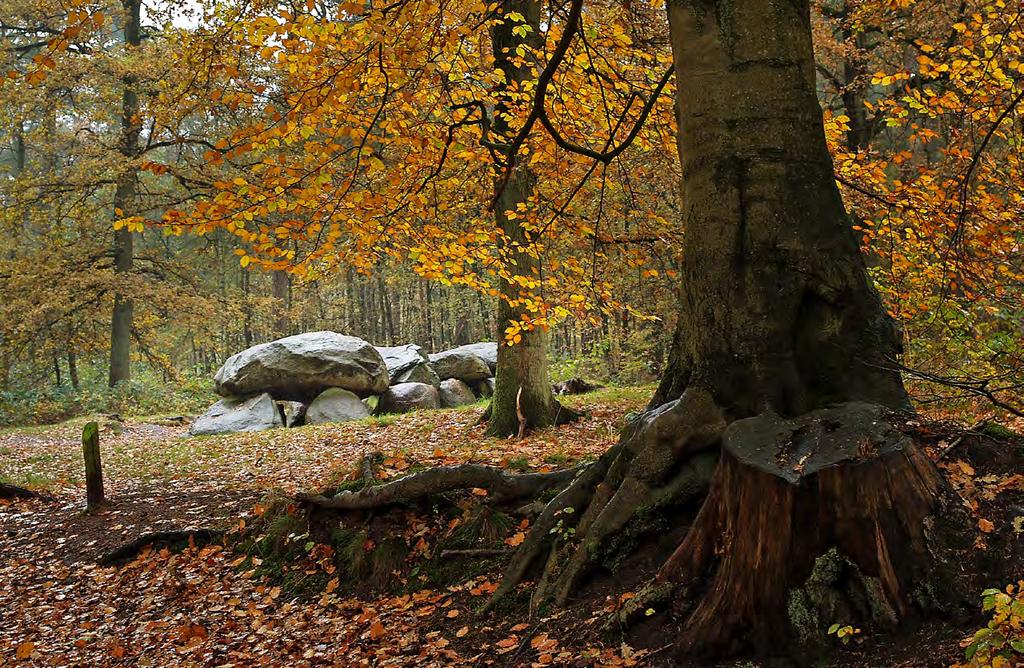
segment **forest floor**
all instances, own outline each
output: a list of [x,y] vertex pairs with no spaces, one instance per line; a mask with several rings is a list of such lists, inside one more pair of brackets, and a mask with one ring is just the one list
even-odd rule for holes
[[[101,420],[101,444],[108,505],[94,514],[84,513],[80,435],[85,418],[53,426],[0,430],[0,481],[44,491],[45,498],[0,502],[0,665],[123,666],[229,666],[667,665],[670,639],[649,632],[644,643],[601,630],[608,615],[632,595],[653,556],[637,556],[623,573],[600,579],[573,605],[539,619],[520,614],[476,619],[473,613],[496,587],[504,554],[466,568],[454,561],[444,577],[405,568],[387,590],[342,584],[305,535],[288,534],[278,539],[304,547],[301,574],[275,579],[261,559],[230,541],[147,548],[127,564],[100,567],[96,559],[144,533],[212,527],[236,532],[259,524],[269,489],[280,495],[334,486],[353,473],[366,453],[382,453],[381,477],[393,477],[422,466],[476,462],[519,470],[550,471],[599,455],[615,442],[625,414],[643,408],[653,388],[611,388],[567,400],[572,407],[587,411],[586,419],[516,441],[486,438],[477,422],[484,405],[375,418],[353,423],[189,439],[185,426],[166,419]],[[1019,540],[1024,511],[1021,443],[933,433],[933,453],[975,514],[979,546],[1002,535]],[[967,628],[932,623],[902,638],[864,636],[836,653],[834,665],[937,666],[955,663]],[[460,519],[442,522],[410,516],[398,533],[408,547],[407,563],[430,556],[436,567],[442,537],[453,532]],[[525,523],[501,525],[493,543],[511,553],[529,526]]]

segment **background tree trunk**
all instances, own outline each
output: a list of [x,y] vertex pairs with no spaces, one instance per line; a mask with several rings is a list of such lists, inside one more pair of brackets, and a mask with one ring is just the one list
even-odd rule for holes
[[[119,151],[128,165],[118,179],[114,197],[115,216],[119,217],[132,215],[138,182],[138,176],[133,161],[137,158],[141,121],[139,117],[139,104],[133,75],[125,77],[122,98],[122,112],[119,145]],[[130,378],[130,347],[133,316],[133,303],[130,297],[118,290],[115,294],[111,328],[111,350],[109,370],[109,383],[111,387]],[[134,243],[133,234],[127,227],[115,231],[113,252],[115,274],[120,278],[132,273],[134,256]],[[124,0],[123,6],[125,11],[123,35],[126,50],[140,45],[140,0]]]
[[289,277],[286,271],[279,270],[271,271],[272,289],[272,295],[275,301],[276,316],[274,322],[274,335],[277,337],[284,337],[289,335],[290,331],[288,295],[289,291]]
[[[504,329],[511,323],[521,321],[524,311],[517,303],[520,299],[520,285],[500,279],[500,293],[497,309],[497,339],[499,343],[495,387],[488,415],[488,435],[507,436],[521,432],[521,414],[528,428],[546,427],[569,418],[570,412],[562,408],[553,395],[548,375],[547,362],[548,333],[540,328],[522,332],[522,341],[512,346],[505,345]],[[505,212],[514,211],[532,196],[536,177],[526,165],[527,159],[519,155],[517,166],[502,188],[503,177],[499,173],[497,187],[502,189],[495,205],[495,224],[503,234],[499,241],[501,253],[506,262],[506,269],[514,275],[535,280],[540,277],[541,261],[529,252],[532,241],[516,219],[510,219]],[[524,37],[513,33],[514,23],[509,21],[492,28],[492,45],[496,67],[505,73],[505,80],[511,84],[531,80],[535,73],[527,65],[517,66],[513,61],[517,45],[528,44],[535,47],[539,44],[540,6],[535,0],[503,0],[502,14],[520,13],[531,30]],[[500,106],[494,112],[494,127],[500,136],[509,131]]]

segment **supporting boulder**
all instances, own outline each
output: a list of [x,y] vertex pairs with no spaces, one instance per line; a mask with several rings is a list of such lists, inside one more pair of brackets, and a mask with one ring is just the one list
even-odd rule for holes
[[414,365],[401,372],[391,383],[395,384],[412,382],[425,383],[438,387],[441,381],[430,362],[422,362]]
[[301,402],[293,401],[276,401],[281,413],[284,425],[289,428],[301,426],[304,424],[307,409],[307,405]]
[[496,378],[490,377],[481,381],[475,385],[475,391],[478,396],[482,398],[491,398],[494,392]]
[[381,395],[378,407],[378,412],[387,413],[403,413],[420,409],[435,409],[440,407],[440,400],[437,388],[432,385],[421,383],[402,383],[390,387]]
[[266,393],[249,397],[230,397],[219,400],[202,415],[197,418],[188,432],[192,435],[207,435],[236,432],[257,431],[283,426],[280,413],[272,397]]
[[498,343],[494,342],[477,342],[456,347],[453,351],[464,352],[470,353],[482,359],[488,366],[491,372],[491,377],[495,374],[497,366]]
[[370,415],[369,409],[354,393],[338,388],[330,388],[317,396],[309,406],[306,412],[306,424],[317,424],[343,422],[364,418]]
[[307,400],[327,388],[338,387],[363,395],[382,392],[388,385],[389,379],[387,367],[381,356],[373,346],[361,339],[328,331],[320,331],[296,335],[251,347],[230,357],[215,375],[216,391],[225,396],[244,395],[260,392],[269,392],[279,399]]
[[477,355],[465,350],[454,349],[430,355],[430,360],[441,381],[454,378],[467,383],[475,383],[494,375],[487,363]]
[[464,405],[471,404],[476,402],[476,397],[470,387],[465,383],[460,380],[454,378],[441,381],[439,391],[441,406],[447,408],[452,408]]

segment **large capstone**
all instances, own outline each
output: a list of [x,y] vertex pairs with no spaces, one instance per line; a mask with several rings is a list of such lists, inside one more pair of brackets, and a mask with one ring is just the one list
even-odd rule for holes
[[331,387],[338,387],[363,395],[382,392],[387,387],[389,378],[385,362],[374,347],[361,339],[328,331],[322,331],[296,335],[251,347],[230,357],[215,375],[216,391],[223,396],[245,395],[260,392],[269,392],[279,399],[308,399]]
[[245,397],[227,397],[218,401],[203,414],[196,419],[188,431],[192,435],[206,435],[226,433],[259,431],[282,426],[282,420],[276,404],[272,397],[266,392],[255,396]]
[[378,412],[387,413],[402,413],[420,409],[431,409],[441,407],[437,388],[430,384],[410,382],[411,383],[401,383],[390,387],[381,395]]
[[321,393],[312,401],[307,410],[305,420],[307,424],[316,424],[342,422],[364,418],[370,416],[370,410],[357,395],[347,390],[339,388],[330,388]]
[[455,378],[469,384],[474,384],[492,375],[490,367],[483,359],[474,353],[460,349],[454,349],[430,355],[430,359],[435,371],[441,380]]
[[418,365],[428,363],[429,359],[420,346],[414,344],[386,347],[377,345],[376,349],[383,359],[387,367],[391,385],[400,382],[398,378],[401,374]]
[[453,378],[441,381],[439,392],[441,405],[446,408],[451,408],[468,404],[472,404],[476,401],[476,397],[470,387],[463,381]]
[[430,362],[425,362],[412,366],[403,372],[394,380],[392,384],[415,382],[429,384],[438,387],[441,381],[435,370]]
[[495,342],[480,342],[463,345],[452,350],[468,352],[473,354],[483,359],[490,369],[492,377],[496,373],[498,344]]

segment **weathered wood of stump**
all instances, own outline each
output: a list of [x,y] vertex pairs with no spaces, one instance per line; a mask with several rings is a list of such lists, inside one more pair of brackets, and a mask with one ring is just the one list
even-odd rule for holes
[[723,455],[707,500],[688,535],[659,573],[658,582],[679,584],[678,609],[688,615],[681,646],[698,653],[726,654],[753,646],[757,651],[768,651],[793,633],[787,609],[790,592],[806,583],[818,558],[833,548],[873,582],[890,621],[901,621],[908,612],[910,590],[928,564],[926,527],[944,484],[932,462],[895,426],[893,416],[884,407],[863,403],[847,403],[787,420],[770,413],[732,423],[723,435]]
[[83,429],[82,441],[85,466],[85,473],[88,510],[93,510],[100,506],[104,501],[103,477],[99,446],[99,430],[97,422],[88,422]]

